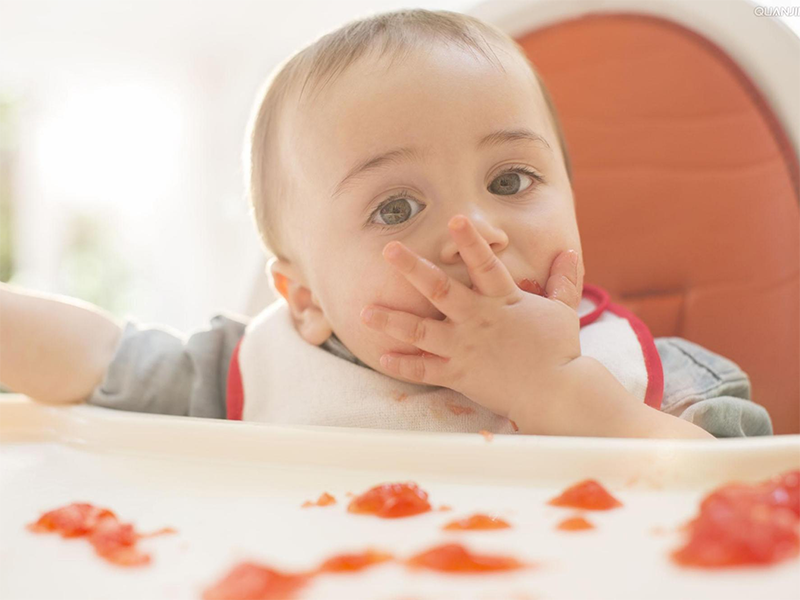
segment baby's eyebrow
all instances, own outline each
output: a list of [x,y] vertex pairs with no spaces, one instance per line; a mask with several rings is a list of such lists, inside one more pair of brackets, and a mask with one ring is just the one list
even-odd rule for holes
[[402,148],[397,148],[362,161],[352,168],[344,178],[334,189],[332,196],[334,198],[340,194],[354,179],[367,173],[378,170],[392,164],[413,160],[418,161],[422,159],[422,155],[417,148],[404,147]]
[[552,152],[552,148],[544,137],[526,128],[519,128],[517,129],[504,129],[493,132],[482,138],[478,143],[479,149],[496,145],[521,141],[530,141],[543,144],[546,148]]
[[[331,196],[334,198],[341,194],[344,190],[353,180],[370,172],[376,171],[392,164],[409,161],[421,161],[423,157],[422,153],[416,148],[410,147],[400,147],[361,161],[353,167],[334,189]],[[477,144],[478,149],[489,147],[501,144],[524,141],[541,143],[552,153],[552,149],[544,137],[526,128],[504,129],[493,132],[483,137]]]

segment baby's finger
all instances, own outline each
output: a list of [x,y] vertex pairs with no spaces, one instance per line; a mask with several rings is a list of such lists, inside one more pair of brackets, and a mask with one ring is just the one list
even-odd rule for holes
[[386,245],[383,252],[383,256],[404,275],[413,286],[418,290],[441,312],[452,320],[459,323],[468,320],[477,308],[477,294],[459,282],[451,278],[438,267],[432,263],[418,256],[400,242],[394,241]]
[[458,247],[459,253],[467,267],[472,281],[476,289],[484,295],[494,297],[502,297],[517,292],[517,286],[508,270],[470,220],[462,215],[457,215],[450,220],[449,229]]
[[405,312],[392,310],[374,306],[367,306],[361,312],[362,321],[372,329],[383,332],[397,340],[413,345],[422,350],[443,357],[452,357],[453,343],[453,325],[439,320],[424,318]]
[[581,285],[579,273],[579,256],[575,250],[567,250],[558,255],[552,264],[549,277],[546,286],[547,297],[561,302],[573,309],[577,310],[581,297]]
[[418,355],[412,355],[395,353],[381,355],[380,361],[381,367],[389,374],[416,383],[440,386],[447,386],[449,379],[449,359],[428,354]]

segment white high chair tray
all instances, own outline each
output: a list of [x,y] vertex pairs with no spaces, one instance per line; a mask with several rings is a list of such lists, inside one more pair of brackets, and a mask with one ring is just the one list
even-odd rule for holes
[[[601,599],[796,598],[800,595],[800,559],[769,567],[713,571],[678,568],[668,558],[683,538],[677,528],[696,514],[700,498],[711,488],[733,480],[757,481],[800,466],[800,436],[708,442],[500,436],[488,441],[478,434],[445,434],[263,425],[127,413],[84,406],[63,408],[42,406],[19,396],[6,396],[0,405],[0,599],[197,598],[240,560],[254,560],[284,571],[311,569],[335,553],[380,548],[402,558],[445,542],[459,541],[475,552],[506,554],[537,565],[529,569],[497,575],[447,575],[409,570],[395,562],[354,574],[316,577],[297,597],[330,599],[473,598]],[[31,533],[24,528],[44,512],[78,500],[109,508],[143,532],[172,526],[178,533],[144,540],[141,547],[152,555],[152,565],[138,568],[119,568],[100,559],[85,541]],[[434,509],[448,504],[453,510],[391,520],[348,514],[346,492],[360,493],[378,483],[411,480],[427,491]],[[586,513],[596,530],[572,533],[556,531],[557,522],[577,512],[545,504],[567,486],[586,478],[596,478],[625,505],[615,511]],[[509,520],[513,529],[457,533],[441,531],[443,523],[481,511]],[[300,508],[303,501],[315,499],[326,491],[339,501],[331,507]]]

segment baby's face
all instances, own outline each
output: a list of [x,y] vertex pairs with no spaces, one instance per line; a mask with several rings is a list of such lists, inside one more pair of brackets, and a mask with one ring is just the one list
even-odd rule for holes
[[285,214],[292,246],[300,258],[307,285],[333,332],[363,362],[384,373],[378,359],[385,352],[419,353],[418,349],[363,326],[359,316],[364,305],[373,304],[441,320],[444,316],[381,256],[387,242],[398,240],[460,282],[471,286],[468,272],[447,229],[448,220],[459,213],[469,217],[517,282],[527,277],[545,286],[551,263],[562,250],[581,250],[571,188],[546,105],[532,73],[522,61],[499,52],[505,72],[466,52],[437,46],[397,61],[391,68],[387,59],[358,61],[289,120],[282,142],[288,142],[289,174],[298,187]]

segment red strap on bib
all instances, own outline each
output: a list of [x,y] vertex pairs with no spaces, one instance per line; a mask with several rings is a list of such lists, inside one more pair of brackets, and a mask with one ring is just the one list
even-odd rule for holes
[[629,322],[641,346],[647,372],[647,386],[645,394],[645,404],[660,410],[663,398],[664,381],[663,368],[653,337],[647,326],[633,313],[622,306],[610,302],[610,297],[607,291],[595,285],[585,284],[583,290],[583,296],[596,304],[594,310],[581,318],[580,323],[581,327],[591,324],[600,317],[605,310],[625,319]]
[[647,386],[645,394],[645,404],[660,411],[662,405],[664,384],[663,366],[652,335],[647,326],[632,312],[620,305],[609,303],[608,310],[612,313],[628,320],[641,346],[647,372]]
[[242,420],[244,397],[243,387],[238,357],[242,339],[237,344],[233,352],[230,363],[228,373],[226,395],[226,417],[230,420]]

